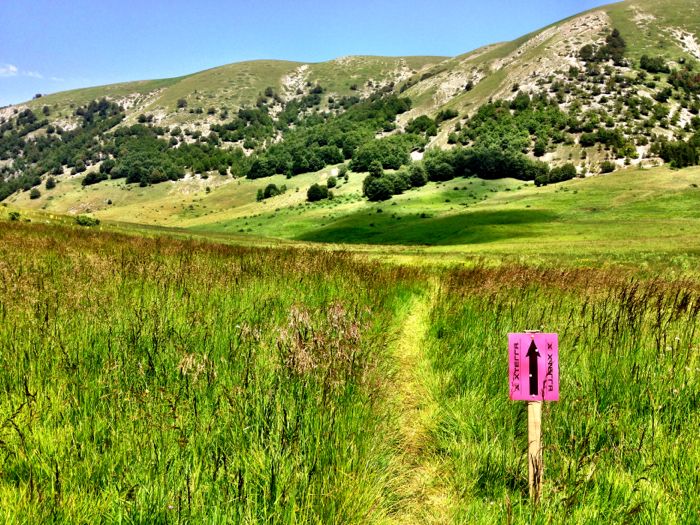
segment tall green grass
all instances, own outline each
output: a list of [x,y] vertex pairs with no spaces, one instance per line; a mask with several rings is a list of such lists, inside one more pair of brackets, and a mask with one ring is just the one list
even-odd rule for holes
[[[433,430],[433,452],[444,459],[459,507],[457,522],[471,523],[697,523],[700,519],[700,380],[700,289],[696,281],[638,280],[615,271],[546,269],[542,270],[506,267],[496,270],[477,269],[453,272],[445,279],[433,317],[428,346],[435,371],[442,380],[436,394],[442,409]],[[543,502],[537,509],[529,505],[527,491],[527,405],[508,400],[506,344],[507,333],[529,329],[560,333],[561,402],[545,404],[543,415],[545,482]]]
[[[455,523],[698,523],[700,495],[700,282],[696,279],[638,277],[632,270],[505,266],[444,271],[383,265],[348,253],[284,248],[246,248],[162,237],[148,238],[71,227],[3,222],[0,235],[0,523],[401,523],[425,502],[405,484],[414,468],[430,464],[436,500],[449,503]],[[560,333],[561,400],[544,408],[545,486],[542,503],[534,508],[527,499],[527,418],[525,404],[508,401],[506,333],[529,328]],[[401,435],[411,434],[413,422],[402,417],[399,379],[421,381],[426,370],[397,372],[395,338],[408,314],[406,304],[422,308],[434,303],[429,324],[410,328],[428,334],[421,348],[432,363],[426,399],[430,430],[407,460]]]
[[411,285],[406,271],[356,261],[349,254],[239,248],[164,239],[149,239],[60,228],[3,223],[0,238],[0,521],[7,523],[360,523],[381,521],[395,498],[389,471],[394,421],[385,402],[392,365],[385,350],[390,337],[395,307]]

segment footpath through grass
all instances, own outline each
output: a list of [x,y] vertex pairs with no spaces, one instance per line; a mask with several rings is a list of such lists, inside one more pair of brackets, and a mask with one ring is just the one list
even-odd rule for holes
[[439,408],[434,394],[438,387],[438,381],[424,348],[426,336],[429,330],[430,314],[437,298],[437,280],[433,278],[428,287],[406,304],[399,337],[395,345],[397,395],[398,426],[399,430],[398,453],[396,468],[400,482],[398,489],[400,497],[394,517],[394,523],[407,525],[416,523],[439,524],[451,522],[454,503],[450,489],[446,484],[442,463],[434,448],[430,433],[435,423],[435,416]]

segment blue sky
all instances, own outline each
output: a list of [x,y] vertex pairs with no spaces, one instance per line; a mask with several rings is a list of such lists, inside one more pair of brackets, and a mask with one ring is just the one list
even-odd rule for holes
[[439,2],[420,0],[389,1],[381,0],[328,1],[234,0],[225,1],[201,0],[0,0],[0,106],[27,100],[36,94],[123,81],[177,76],[237,61],[266,58],[306,61],[322,61],[346,55],[457,55],[486,44],[513,39],[568,16],[610,2],[597,0],[452,0]]

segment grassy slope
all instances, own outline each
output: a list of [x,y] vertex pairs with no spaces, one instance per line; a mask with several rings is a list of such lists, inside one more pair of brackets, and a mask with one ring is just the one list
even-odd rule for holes
[[27,102],[27,106],[38,112],[43,106],[48,105],[52,110],[51,119],[63,118],[73,116],[76,108],[103,97],[107,97],[111,99],[120,99],[132,95],[136,95],[144,99],[150,94],[159,90],[165,90],[181,81],[182,77],[177,78],[128,82],[78,89],[46,95],[40,98]]
[[[186,77],[166,91],[143,111],[151,111],[162,110],[168,112],[174,111],[178,100],[182,98],[188,101],[188,105],[193,108],[202,107],[205,112],[210,106],[219,110],[225,107],[232,109],[255,102],[256,97],[269,86],[279,90],[281,78],[302,64],[294,62],[267,60],[260,60],[231,64],[211,69]],[[177,121],[194,120],[197,116],[184,112],[178,115]]]
[[[281,176],[257,181],[235,180],[213,176],[206,180],[189,180],[141,188],[112,180],[83,190],[79,176],[63,182],[37,200],[30,200],[26,192],[10,199],[11,206],[57,214],[91,211],[100,219],[182,228],[207,235],[232,235],[252,239],[269,238],[330,243],[350,243],[361,249],[409,254],[418,253],[461,257],[465,255],[536,261],[553,257],[582,262],[604,259],[661,261],[670,258],[682,265],[689,264],[687,257],[700,255],[696,234],[700,223],[697,200],[700,196],[700,167],[676,171],[665,168],[641,171],[636,169],[540,188],[514,180],[484,181],[477,179],[458,179],[408,192],[383,203],[370,203],[360,197],[362,174],[350,174],[350,181],[335,188],[335,200],[312,204],[305,203],[305,191],[311,183],[325,181],[332,168],[286,180]],[[288,193],[260,203],[255,201],[256,190],[271,182],[289,185]]]
[[[668,31],[668,28],[679,28],[694,34],[700,39],[700,8],[697,3],[684,0],[636,0],[631,2],[621,2],[607,7],[606,9],[615,27],[619,28],[628,45],[628,55],[633,59],[637,60],[644,54],[665,56],[667,59],[675,61],[682,56],[689,60],[695,58],[681,49],[678,43]],[[640,18],[640,14],[654,18],[646,21]]]
[[[72,115],[74,108],[105,96],[118,100],[131,95],[142,95],[134,108],[130,110],[133,114],[155,112],[169,115],[167,122],[185,122],[201,120],[206,116],[206,110],[211,107],[220,110],[224,108],[235,109],[242,106],[254,104],[258,95],[268,87],[272,87],[281,93],[283,86],[283,78],[292,73],[304,63],[278,60],[256,60],[225,65],[177,78],[128,82],[73,90],[52,94],[26,103],[35,110],[45,105],[53,107],[52,118]],[[322,84],[328,91],[342,95],[352,94],[350,87],[353,83],[363,88],[369,80],[380,82],[393,78],[400,69],[405,68],[416,71],[435,63],[443,61],[446,57],[380,57],[362,56],[313,64],[309,64],[308,81]],[[201,107],[205,111],[205,115],[195,115],[185,111],[176,112],[177,101],[182,98],[187,99],[189,108]]]
[[392,77],[399,69],[406,68],[412,71],[417,71],[436,63],[443,61],[446,57],[392,57],[356,56],[310,65],[309,80],[313,83],[319,83],[330,92],[346,95],[357,94],[350,90],[351,85],[356,84],[359,89],[363,88],[369,79],[380,80]]

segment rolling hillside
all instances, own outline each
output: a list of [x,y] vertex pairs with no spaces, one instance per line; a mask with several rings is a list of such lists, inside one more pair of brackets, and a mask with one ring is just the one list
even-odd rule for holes
[[[589,42],[602,40],[608,27],[618,27],[629,44],[628,56],[636,61],[644,54],[660,54],[673,61],[682,58],[700,60],[700,5],[682,0],[629,0],[581,14],[510,42],[495,44],[454,57],[346,57],[323,63],[309,64],[269,60],[230,64],[178,78],[130,82],[57,93],[25,103],[31,109],[40,109],[45,105],[55,108],[58,115],[71,115],[71,109],[105,96],[127,104],[127,114],[158,112],[159,122],[206,122],[203,118],[174,111],[177,99],[184,98],[194,107],[234,110],[253,103],[268,85],[291,95],[307,81],[327,86],[329,96],[353,95],[352,85],[360,93],[369,93],[368,82],[375,86],[393,83],[410,88],[405,92],[416,102],[415,114],[436,112],[445,105],[461,110],[475,107],[491,98],[509,97],[512,85],[517,82],[527,89],[526,83],[562,73],[572,65],[583,65],[576,55],[580,47]],[[463,91],[470,80],[479,88],[471,93]]]
[[[559,190],[535,188],[532,181],[545,184],[627,168],[627,173],[606,175],[607,181],[582,180],[561,186],[586,195],[607,187],[624,202],[627,185],[647,187],[648,206],[634,218],[658,208],[662,220],[668,186],[696,184],[694,170],[682,176],[659,166],[667,162],[682,167],[696,163],[700,146],[700,83],[696,73],[700,56],[700,7],[693,2],[630,0],[583,13],[513,41],[488,46],[457,57],[347,57],[315,64],[267,60],[232,64],[177,78],[126,83],[57,93],[1,110],[0,175],[4,179],[6,203],[16,209],[58,214],[91,214],[103,220],[293,240],[358,243],[459,245],[497,242],[522,234],[501,225],[531,223],[515,205],[534,198],[541,211],[536,223],[557,223],[563,216],[544,203],[554,191],[554,203],[561,201]],[[426,155],[428,186],[388,190],[395,195],[375,217],[376,204],[366,200],[365,173],[378,148],[391,149],[393,158],[379,157],[386,175],[380,179],[392,185]],[[484,175],[489,158],[466,170],[434,152],[438,151],[508,151],[510,156],[496,161],[494,174]],[[313,183],[323,185],[351,169],[333,190],[334,200],[307,204],[306,192]],[[258,194],[271,185],[283,194],[259,201]],[[568,175],[535,175],[569,165]],[[536,238],[550,228],[527,227]],[[438,171],[446,161],[451,172],[446,176]],[[568,210],[565,217],[582,217]]]

